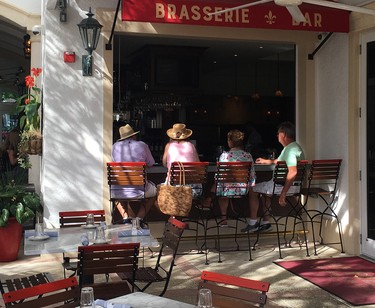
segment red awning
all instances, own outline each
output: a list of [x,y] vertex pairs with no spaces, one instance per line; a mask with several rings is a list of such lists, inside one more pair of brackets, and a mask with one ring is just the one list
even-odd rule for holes
[[122,21],[129,21],[158,23],[166,23],[207,26],[218,26],[248,28],[277,29],[288,30],[298,30],[324,32],[349,32],[349,11],[341,10],[314,5],[304,4],[298,6],[305,16],[306,22],[298,23],[294,21],[286,8],[272,3],[253,6],[246,8],[216,15],[209,16],[208,13],[223,9],[245,4],[250,2],[225,2],[215,1],[215,2],[195,0],[167,0],[163,1],[157,0],[122,0]]

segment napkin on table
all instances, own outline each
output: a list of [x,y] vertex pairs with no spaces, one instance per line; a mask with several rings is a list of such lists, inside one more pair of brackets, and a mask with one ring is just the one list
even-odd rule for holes
[[[47,230],[45,229],[43,233],[49,236],[50,237],[58,237],[59,231],[57,230]],[[33,230],[25,230],[25,235],[23,235],[27,238],[31,236],[34,236],[35,234],[35,230],[31,229]]]
[[[132,230],[123,230],[118,232],[118,237],[123,237],[132,236]],[[137,232],[137,236],[146,236],[150,235],[150,229],[138,229]]]
[[99,299],[95,300],[95,305],[100,307],[109,308],[132,308],[131,306],[127,304],[117,303],[111,303],[111,302]]
[[82,234],[84,235],[81,235],[81,242],[83,246],[88,246],[89,244],[89,240],[87,235],[86,234]]

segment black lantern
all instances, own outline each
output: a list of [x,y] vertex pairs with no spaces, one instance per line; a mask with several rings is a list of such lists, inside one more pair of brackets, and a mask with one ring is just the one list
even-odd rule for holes
[[82,20],[78,25],[84,48],[88,51],[89,55],[82,55],[82,64],[83,76],[92,76],[92,52],[96,49],[99,39],[101,31],[102,25],[94,18],[90,8],[87,14],[88,18]]

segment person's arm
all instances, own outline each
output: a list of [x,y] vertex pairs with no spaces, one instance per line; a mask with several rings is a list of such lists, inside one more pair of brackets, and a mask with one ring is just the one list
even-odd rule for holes
[[276,164],[278,160],[279,159],[271,159],[257,158],[255,162],[255,163],[260,164]]
[[286,179],[285,184],[280,195],[279,199],[279,203],[281,206],[285,206],[286,204],[286,194],[292,185],[297,174],[297,166],[289,166],[288,169],[288,173]]
[[195,146],[193,145],[195,144],[192,144],[194,151],[193,149],[194,153],[195,158],[194,156],[195,162],[200,162],[199,155],[197,151]]
[[155,163],[155,159],[154,159],[150,150],[147,144],[146,145],[146,151],[145,149],[146,155],[146,165],[149,167],[153,166]]
[[164,150],[162,161],[163,166],[167,167],[167,154],[169,149],[169,145],[171,144],[167,143]]
[[16,155],[16,152],[13,150],[9,149],[7,150],[10,163],[13,166],[15,166],[18,162]]

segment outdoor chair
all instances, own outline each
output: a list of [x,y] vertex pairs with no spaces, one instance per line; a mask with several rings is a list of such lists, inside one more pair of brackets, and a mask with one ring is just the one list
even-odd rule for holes
[[[235,219],[235,226],[228,225],[228,228],[234,228],[234,240],[236,244],[236,250],[240,249],[238,241],[238,222],[247,223],[246,217],[246,213],[248,206],[248,195],[250,186],[252,162],[217,162],[217,170],[214,177],[215,183],[215,191],[214,193],[216,198],[227,198],[229,202],[227,216],[227,220],[231,219]],[[221,245],[220,241],[221,237],[220,232],[220,226],[222,222],[221,217],[214,214],[215,223],[215,227],[208,227],[209,217],[206,222],[207,229],[216,228],[219,261],[217,262],[221,263]],[[251,250],[250,235],[247,233],[249,256],[249,260],[252,261]],[[239,202],[241,198],[246,200],[246,204],[244,207],[242,202]],[[232,194],[226,195],[225,191],[232,191]],[[230,209],[230,214],[228,215]]]
[[[107,162],[107,177],[110,194],[110,201],[112,205],[112,224],[118,223],[115,220],[115,216],[116,202],[121,202],[122,204],[126,204],[126,211],[127,213],[131,202],[134,203],[139,203],[140,205],[145,207],[145,200],[146,202],[145,193],[147,180],[146,167],[146,162]],[[135,186],[143,192],[142,197],[132,198],[116,197],[116,192],[128,187],[129,188],[134,188]]]
[[[153,267],[146,267],[138,268],[135,275],[135,282],[132,281],[132,272],[126,272],[118,273],[120,278],[127,281],[133,285],[137,291],[144,292],[151,284],[159,282],[164,282],[164,286],[159,296],[163,296],[167,289],[170,281],[181,237],[186,227],[186,223],[182,222],[176,218],[170,217],[166,223],[161,241],[162,242],[155,266]],[[166,248],[171,249],[171,256],[165,253]]]
[[[185,184],[191,186],[193,189],[193,203],[192,205],[198,214],[198,218],[193,218],[191,211],[188,217],[178,217],[184,222],[190,223],[186,229],[187,230],[195,231],[195,240],[198,250],[202,251],[203,248],[206,244],[206,227],[204,217],[204,213],[206,210],[202,205],[204,197],[204,191],[205,185],[207,181],[207,170],[209,163],[207,162],[172,162],[169,177],[171,185],[180,185],[180,170],[179,163],[183,167],[185,176]],[[199,225],[201,227],[204,233],[204,240],[203,244],[198,248]],[[191,227],[194,223],[196,227]]]
[[94,217],[94,221],[97,223],[104,221],[105,221],[105,211],[103,210],[80,210],[78,211],[63,211],[59,212],[59,216],[60,228],[75,227],[79,227],[86,224],[87,215],[92,213]]
[[0,290],[2,294],[12,291],[20,290],[26,288],[43,284],[50,282],[54,280],[52,276],[49,272],[44,272],[42,273],[38,273],[30,276],[22,277],[18,278],[6,279],[0,281],[0,286],[1,290]]
[[[316,223],[320,224],[319,232],[320,242],[322,244],[340,244],[342,254],[344,251],[342,237],[341,224],[337,214],[335,211],[334,205],[337,201],[338,197],[338,183],[342,159],[329,159],[325,160],[312,160],[308,176],[307,187],[302,189],[301,193],[304,197],[303,204],[303,208],[311,224],[315,255],[317,255],[314,227]],[[322,235],[323,219],[325,217],[330,217],[335,219],[337,224],[339,238],[339,242],[329,243],[325,243]],[[324,202],[324,205],[322,209],[314,208],[307,208],[307,205],[309,198],[318,198]]]
[[75,277],[70,277],[66,279],[54,281],[17,290],[8,292],[3,294],[3,299],[6,307],[29,308],[54,307],[70,307],[74,308],[79,306],[79,302],[80,290],[77,281]]
[[[140,243],[124,243],[122,244],[112,244],[85,246],[78,246],[79,260],[79,264],[78,271],[80,287],[93,287],[96,298],[105,299],[109,299],[134,292],[134,287],[133,283],[138,266],[138,260]],[[129,272],[129,282],[116,279],[119,272]]]
[[[284,187],[288,172],[288,167],[285,161],[278,161],[275,167],[273,175],[273,188],[271,194],[260,194],[259,197],[265,205],[264,210],[263,217],[260,218],[259,225],[260,225],[263,218],[267,213],[273,220],[273,222],[269,222],[276,226],[279,253],[279,257],[282,259],[280,235],[282,233],[286,247],[290,247],[295,234],[295,227],[297,223],[301,223],[304,240],[299,242],[300,247],[302,247],[302,242],[306,243],[305,244],[307,257],[309,254],[305,224],[302,215],[301,192],[302,187],[304,184],[308,160],[303,160],[298,162],[297,167],[297,174],[286,198],[288,208],[286,214],[276,215],[271,207],[275,206],[279,207],[278,198],[279,200],[282,185]],[[292,237],[289,242],[289,246],[286,237],[289,218],[294,220]],[[260,228],[257,232],[257,237],[253,247],[254,251],[259,240],[260,234]],[[281,225],[284,226],[283,230],[279,230]],[[267,198],[269,198],[269,202],[267,202]]]
[[205,288],[206,289],[210,289],[212,294],[212,301],[214,306],[220,308],[237,308],[260,307],[265,307],[267,300],[267,292],[269,291],[270,283],[261,281],[254,280],[223,274],[207,271],[203,271],[201,275],[201,280],[199,284],[199,289]]
[[[87,215],[92,214],[96,223],[100,222],[105,221],[105,210],[82,210],[80,211],[63,211],[59,212],[60,228],[79,227],[86,224]],[[76,256],[72,258],[63,253],[63,261],[62,265],[64,270],[64,278],[66,278],[66,272],[69,271],[73,272],[69,276],[71,277],[75,275],[78,267],[78,257]]]

